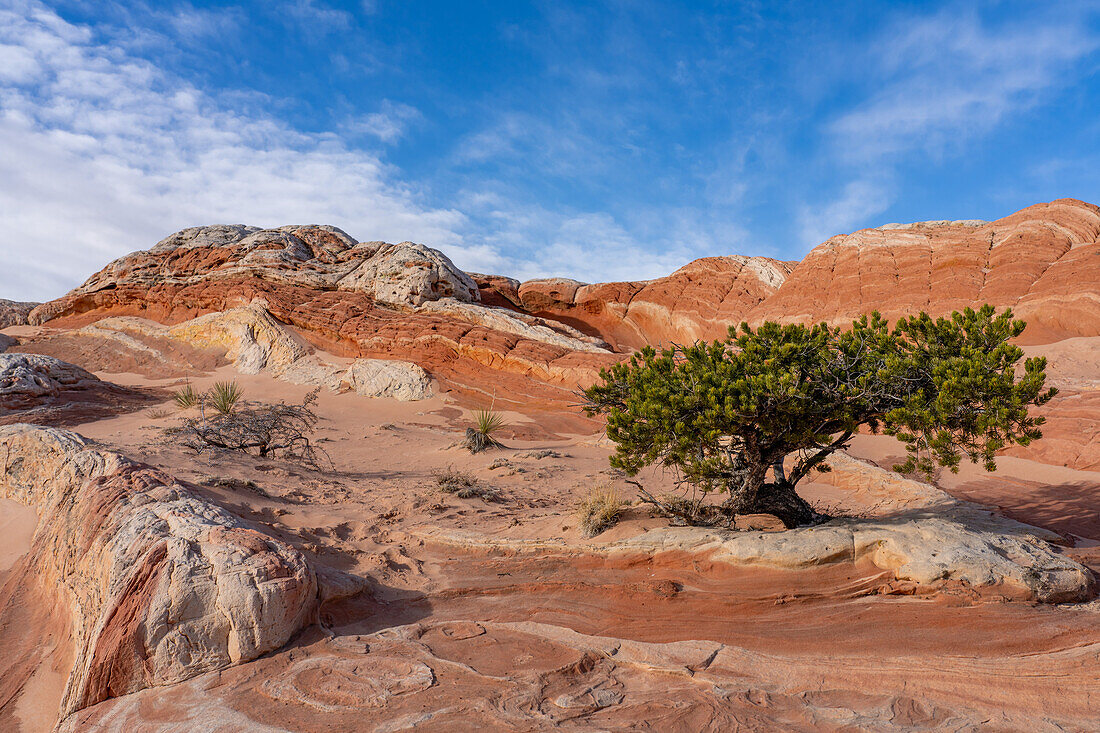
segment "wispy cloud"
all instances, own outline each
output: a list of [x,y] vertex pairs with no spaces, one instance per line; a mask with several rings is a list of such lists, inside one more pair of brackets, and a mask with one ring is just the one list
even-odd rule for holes
[[307,30],[317,35],[321,35],[329,31],[346,29],[351,26],[354,17],[346,11],[329,6],[321,0],[290,0],[282,4],[287,16],[301,23],[307,24]]
[[848,155],[866,161],[917,149],[934,153],[960,146],[1004,121],[1010,114],[1030,107],[1073,81],[1069,69],[1100,47],[1100,37],[1089,31],[1080,13],[1061,13],[1053,17],[1027,17],[994,26],[974,12],[950,8],[928,17],[906,18],[872,48],[869,67],[877,79],[875,94],[835,121],[831,128]]
[[808,249],[836,234],[848,233],[857,227],[866,223],[868,219],[885,211],[891,202],[894,194],[892,185],[882,179],[856,179],[845,184],[839,196],[833,199],[814,204],[803,204],[798,212],[799,238],[804,247]]
[[404,136],[410,124],[414,123],[423,119],[423,115],[415,108],[407,104],[397,103],[387,99],[382,101],[379,111],[365,115],[358,119],[351,121],[344,126],[349,132],[373,136],[385,143],[395,142]]

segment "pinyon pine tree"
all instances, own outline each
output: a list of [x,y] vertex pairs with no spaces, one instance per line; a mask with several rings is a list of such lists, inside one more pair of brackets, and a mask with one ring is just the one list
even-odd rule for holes
[[[728,524],[737,513],[773,513],[790,528],[813,520],[813,511],[794,489],[811,470],[827,470],[826,457],[846,447],[862,427],[897,437],[906,445],[909,459],[895,470],[930,472],[938,465],[956,472],[963,456],[995,471],[995,453],[1011,444],[1027,445],[1041,436],[1042,417],[1030,417],[1028,408],[1049,402],[1057,390],[1044,388],[1046,358],[1029,358],[1018,368],[1023,351],[1008,341],[1021,334],[1026,324],[987,305],[935,320],[926,314],[900,319],[892,329],[877,312],[854,321],[850,329],[765,322],[758,329],[730,327],[727,340],[666,349],[645,348],[628,361],[601,371],[601,381],[585,391],[587,413],[607,415],[607,433],[617,446],[610,463],[630,475],[651,464],[674,468],[694,491],[691,498],[657,498],[642,489],[642,499],[692,524]],[[713,492],[720,493],[721,502],[704,501]],[[783,460],[794,458],[788,473]]]

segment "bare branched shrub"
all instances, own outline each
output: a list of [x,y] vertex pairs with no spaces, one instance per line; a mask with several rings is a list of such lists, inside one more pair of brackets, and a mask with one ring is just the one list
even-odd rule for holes
[[498,489],[482,485],[475,475],[449,468],[434,472],[438,488],[445,493],[453,494],[459,498],[481,498],[487,501],[499,501],[503,496]]
[[582,501],[578,509],[579,525],[585,537],[593,537],[608,529],[618,522],[626,503],[613,486],[606,484],[598,484],[591,488],[588,494]]
[[475,412],[475,427],[467,428],[463,445],[472,453],[477,453],[490,448],[501,448],[505,446],[492,436],[507,425],[502,415],[490,409],[480,409]]
[[182,424],[163,431],[166,437],[197,452],[212,450],[239,451],[263,457],[278,457],[298,461],[320,470],[322,461],[332,464],[324,451],[311,442],[310,437],[319,419],[312,408],[317,398],[319,388],[308,393],[300,405],[275,404],[250,406],[208,416],[203,408],[199,417],[185,419]]

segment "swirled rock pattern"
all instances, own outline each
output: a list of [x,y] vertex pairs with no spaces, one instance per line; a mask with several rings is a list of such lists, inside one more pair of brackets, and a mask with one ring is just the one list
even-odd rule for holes
[[147,688],[180,682],[196,675],[254,658],[280,647],[314,617],[317,600],[317,579],[301,554],[285,544],[244,526],[237,518],[199,498],[161,472],[112,452],[94,449],[77,433],[20,424],[0,428],[3,466],[0,475],[0,496],[35,508],[40,519],[22,569],[27,581],[71,615],[73,660],[61,704],[62,716],[106,699]]

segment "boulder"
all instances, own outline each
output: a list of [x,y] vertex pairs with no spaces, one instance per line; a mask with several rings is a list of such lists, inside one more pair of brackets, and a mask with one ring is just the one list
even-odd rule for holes
[[55,429],[21,424],[0,427],[0,443],[6,457],[0,477],[0,497],[34,507],[40,520],[21,569],[30,583],[67,610],[72,620],[73,661],[61,705],[61,717],[109,698],[176,683],[209,671],[256,658],[279,647],[313,619],[317,603],[317,586],[313,571],[300,553],[282,542],[247,527],[232,515],[200,498],[163,473],[112,452],[94,449],[79,434]]
[[442,299],[453,299],[463,302],[477,302],[480,298],[478,287],[468,275],[455,267],[443,253],[419,244],[408,242],[389,244],[382,242],[358,244],[357,251],[368,255],[359,265],[336,281],[340,289],[365,292],[373,297],[375,301],[400,306],[415,306]]
[[56,398],[66,391],[94,389],[102,384],[98,377],[79,367],[48,356],[20,353],[0,353],[0,409],[8,410],[25,409],[42,404],[48,398]]
[[373,359],[356,359],[347,370],[345,378],[350,387],[359,394],[371,397],[389,397],[402,401],[411,401],[425,399],[432,395],[431,377],[424,369],[415,364],[408,362]]
[[224,350],[228,358],[242,374],[257,374],[266,369],[278,373],[306,355],[310,351],[304,343],[270,315],[263,300],[256,300],[246,306],[204,315],[176,325],[168,329],[168,334],[173,338],[200,348],[215,348]]

